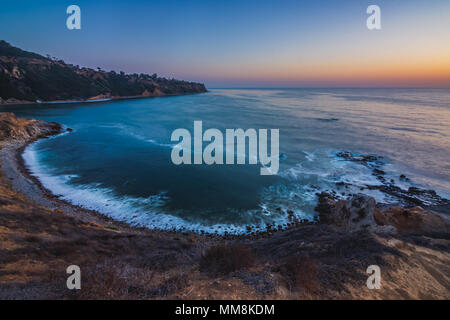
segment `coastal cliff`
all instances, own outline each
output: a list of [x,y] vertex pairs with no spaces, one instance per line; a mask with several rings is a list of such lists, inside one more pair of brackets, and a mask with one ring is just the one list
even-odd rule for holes
[[[337,199],[331,194],[321,193],[318,197],[319,222],[300,224],[286,231],[273,230],[256,236],[235,237],[209,236],[134,228],[107,218],[97,213],[70,205],[47,192],[26,172],[20,156],[24,146],[36,139],[60,133],[60,124],[16,117],[11,113],[0,114],[0,299],[242,299],[449,299],[450,283],[449,217],[418,207],[407,207],[378,208],[374,198],[356,194],[348,200]],[[74,291],[66,289],[66,267],[73,264],[79,265],[82,270],[82,289]],[[366,285],[367,275],[366,270],[369,265],[378,265],[381,270],[381,290],[369,290]]]
[[58,134],[62,129],[61,125],[55,122],[45,122],[41,120],[18,118],[12,113],[0,113],[0,145],[11,140],[18,141],[24,143],[37,138]]
[[200,93],[207,91],[204,84],[160,77],[155,74],[151,75],[145,74],[126,74],[121,72],[97,70],[71,65],[55,58],[45,57],[38,54],[21,50],[0,39],[0,104],[12,104],[56,101],[128,98],[133,97],[153,97]]

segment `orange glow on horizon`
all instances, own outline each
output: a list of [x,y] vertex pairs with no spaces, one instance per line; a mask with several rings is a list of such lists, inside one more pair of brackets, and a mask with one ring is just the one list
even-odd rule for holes
[[[220,75],[221,79],[239,80],[253,82],[292,83],[292,85],[306,83],[327,83],[340,86],[351,85],[384,86],[399,86],[450,87],[450,58],[446,57],[431,59],[393,59],[384,59],[372,60],[367,59],[350,61],[350,60],[333,62],[327,61],[304,64],[292,64],[280,62],[276,64],[266,65],[262,68],[257,64],[239,64],[206,70],[209,74]],[[208,78],[208,75],[202,74],[198,76]]]

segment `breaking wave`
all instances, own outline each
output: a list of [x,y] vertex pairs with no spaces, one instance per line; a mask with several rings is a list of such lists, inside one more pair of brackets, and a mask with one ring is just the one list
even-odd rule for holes
[[[249,223],[244,224],[218,223],[214,224],[187,220],[167,212],[166,205],[170,198],[165,191],[145,197],[119,196],[113,189],[104,187],[99,183],[93,183],[85,185],[76,184],[73,180],[78,177],[77,173],[61,175],[55,174],[52,169],[39,160],[38,141],[26,148],[23,155],[25,163],[32,175],[38,178],[44,187],[60,198],[83,208],[96,211],[114,219],[131,225],[153,229],[185,231],[214,234],[243,234],[248,233],[248,225],[253,230],[265,231],[268,224],[283,229],[289,226],[293,219],[313,221],[315,217],[314,208],[317,202],[317,193],[324,191],[332,193],[338,197],[344,198],[354,193],[363,193],[373,197],[379,202],[388,203],[396,200],[378,190],[367,189],[368,185],[378,185],[382,184],[368,167],[356,162],[346,161],[336,155],[337,151],[321,150],[310,152],[304,152],[304,160],[293,166],[280,171],[281,182],[262,189],[258,208],[241,212],[241,216],[246,216]],[[408,182],[400,181],[398,172],[389,164],[385,164],[386,178],[396,182],[405,188],[413,185]]]

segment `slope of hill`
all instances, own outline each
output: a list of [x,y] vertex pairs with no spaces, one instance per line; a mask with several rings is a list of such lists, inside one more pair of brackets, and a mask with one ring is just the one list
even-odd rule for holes
[[98,98],[145,97],[187,94],[206,92],[204,84],[158,77],[157,75],[117,73],[113,71],[108,72],[101,70],[95,70],[67,64],[63,61],[45,57],[35,53],[28,52],[12,46],[6,42],[0,39],[0,104],[5,103],[11,104],[16,103],[43,101],[74,100],[85,100]]

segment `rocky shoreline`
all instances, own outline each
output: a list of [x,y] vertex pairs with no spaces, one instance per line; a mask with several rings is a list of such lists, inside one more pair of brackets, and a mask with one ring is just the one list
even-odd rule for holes
[[[443,213],[450,214],[450,200],[441,197],[433,190],[427,190],[416,187],[410,187],[405,190],[396,185],[395,181],[393,179],[389,180],[385,177],[386,173],[382,168],[383,162],[383,158],[375,155],[356,155],[350,152],[344,152],[346,151],[337,153],[337,156],[347,161],[357,162],[368,168],[372,171],[372,175],[376,177],[381,184],[379,185],[366,185],[360,188],[361,191],[365,189],[374,190],[378,190],[397,199],[399,205],[408,207],[417,206],[425,207],[439,211]],[[409,182],[409,178],[402,174],[400,174],[399,179],[401,181]],[[352,185],[344,182],[338,182],[337,185],[347,188]]]
[[[442,207],[449,205],[432,191],[408,190],[408,194],[400,193],[400,197],[413,206],[384,208],[368,196],[354,194],[345,199],[323,192],[318,195],[319,220],[312,224],[295,220],[289,229],[281,231],[271,228],[266,232],[243,237],[208,236],[134,228],[107,218],[95,212],[84,210],[58,199],[43,188],[38,181],[27,173],[20,155],[26,145],[37,139],[60,133],[62,129],[60,124],[17,118],[12,113],[0,113],[0,298],[11,299],[167,299],[446,299],[450,297],[450,224],[448,216],[428,210],[422,203],[410,200],[414,195],[440,202]],[[71,264],[81,265],[85,290],[74,293],[65,288],[65,268]],[[366,268],[374,263],[382,269],[382,289],[368,290]],[[361,161],[371,165],[380,159],[361,157],[346,153],[341,155],[351,161]],[[372,171],[383,180],[381,168],[374,166]],[[394,184],[388,192],[399,193]]]

